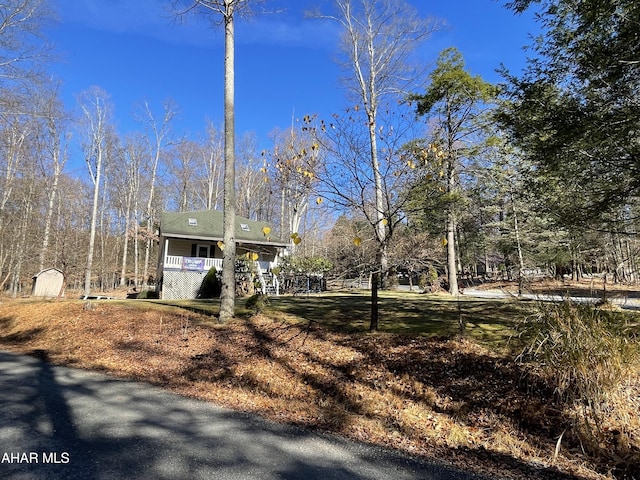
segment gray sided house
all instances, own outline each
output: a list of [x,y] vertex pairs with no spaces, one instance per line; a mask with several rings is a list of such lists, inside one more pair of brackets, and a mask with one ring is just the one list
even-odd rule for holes
[[[220,272],[222,267],[223,213],[215,210],[204,210],[187,212],[165,212],[161,214],[159,234],[160,250],[158,272],[160,299],[192,299],[197,297],[204,278],[212,266]],[[255,221],[236,216],[236,255],[242,257],[256,273],[263,293],[279,293],[279,286],[275,275],[271,275],[271,269],[277,265],[278,256],[288,244],[272,237],[271,227],[268,223]]]

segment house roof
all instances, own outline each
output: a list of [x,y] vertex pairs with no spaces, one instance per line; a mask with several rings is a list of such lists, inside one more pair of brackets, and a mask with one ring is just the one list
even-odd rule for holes
[[[162,212],[160,220],[160,233],[162,237],[182,238],[215,241],[223,240],[223,212],[215,210],[202,210],[186,212]],[[237,243],[248,243],[260,245],[286,246],[289,244],[275,237],[271,231],[267,236],[263,231],[264,227],[272,228],[268,222],[254,221],[240,216],[236,216],[235,238]]]

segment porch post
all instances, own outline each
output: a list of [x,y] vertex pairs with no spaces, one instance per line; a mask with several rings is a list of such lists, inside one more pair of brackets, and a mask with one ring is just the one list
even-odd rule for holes
[[167,238],[166,237],[165,242],[163,256],[163,270],[165,269],[167,261],[168,253],[169,239]]

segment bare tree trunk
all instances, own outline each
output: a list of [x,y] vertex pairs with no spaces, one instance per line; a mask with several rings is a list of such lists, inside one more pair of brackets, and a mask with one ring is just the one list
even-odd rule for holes
[[[450,208],[447,214],[446,237],[447,258],[449,293],[452,295],[459,295],[457,276],[457,266],[455,242],[456,221],[454,212]],[[447,169],[447,188],[450,193],[454,191],[456,187],[455,170],[454,160],[449,157]]]
[[22,218],[20,223],[19,238],[16,251],[16,263],[14,269],[14,278],[12,282],[12,290],[14,299],[22,289],[21,277],[24,261],[25,253],[28,249],[26,243],[27,231],[32,217],[33,207],[33,199],[34,187],[32,179],[28,179],[29,184],[26,187],[22,204]]
[[97,87],[93,87],[82,96],[80,105],[83,111],[87,129],[87,141],[84,146],[85,152],[85,158],[94,187],[91,219],[90,234],[84,284],[84,295],[89,296],[91,289],[91,281],[95,243],[100,188],[105,150],[105,144],[107,132],[108,106],[106,93]]
[[91,289],[91,281],[96,232],[99,196],[102,168],[102,156],[103,154],[101,146],[98,149],[96,160],[96,172],[95,177],[93,177],[94,188],[90,229],[90,234],[87,257],[87,261],[85,273],[84,294],[86,296],[90,295]]
[[516,240],[516,244],[518,259],[518,295],[521,296],[523,292],[523,283],[524,265],[522,249],[521,245],[520,232],[517,212],[513,195],[513,191],[511,191],[511,198],[512,212],[514,220],[514,231]]
[[235,266],[236,254],[235,231],[235,124],[234,91],[234,19],[232,2],[226,2],[226,11],[224,17],[225,39],[225,47],[224,114],[224,153],[225,159],[223,225],[223,241],[224,245],[221,299],[220,306],[220,321],[227,322],[235,316]]
[[128,247],[130,235],[130,215],[131,215],[129,206],[127,208],[125,214],[124,238],[123,243],[123,247],[121,267],[121,272],[120,277],[119,286],[122,287],[126,286],[127,266],[128,256]]
[[139,246],[140,242],[139,223],[136,215],[136,220],[134,226],[134,231],[133,235],[134,239],[134,286],[136,291],[140,285],[139,276],[140,251],[139,253],[140,248]]

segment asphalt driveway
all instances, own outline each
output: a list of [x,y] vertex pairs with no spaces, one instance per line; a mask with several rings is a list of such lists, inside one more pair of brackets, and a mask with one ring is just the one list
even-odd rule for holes
[[269,422],[259,418],[220,408],[208,403],[184,398],[145,384],[115,379],[97,373],[50,365],[36,358],[0,352],[0,479],[9,478],[13,480],[174,479],[377,479],[473,480],[480,477],[418,461],[389,450],[367,446],[337,438]]

